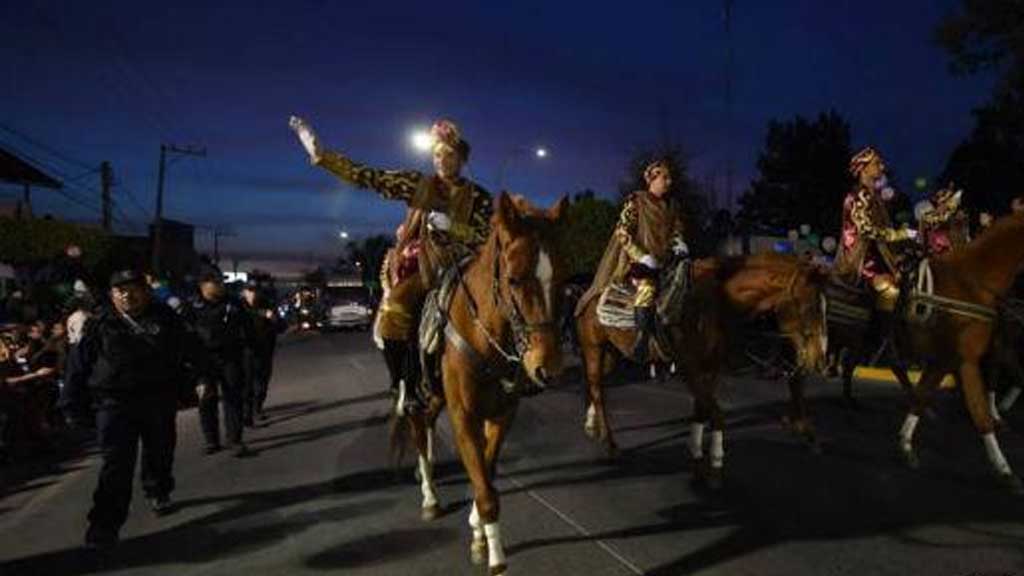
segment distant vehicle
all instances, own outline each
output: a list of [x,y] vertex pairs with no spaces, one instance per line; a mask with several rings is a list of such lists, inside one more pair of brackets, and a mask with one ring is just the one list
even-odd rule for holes
[[318,323],[319,328],[325,330],[348,328],[369,329],[373,321],[374,310],[370,291],[359,278],[336,278],[328,280],[321,294],[321,303],[322,315]]

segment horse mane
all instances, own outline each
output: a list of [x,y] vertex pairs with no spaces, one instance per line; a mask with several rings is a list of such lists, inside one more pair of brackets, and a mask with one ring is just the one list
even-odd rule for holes
[[1002,259],[1007,248],[1012,246],[1015,242],[1008,242],[1006,237],[1020,234],[1024,224],[1024,214],[1010,214],[997,220],[987,229],[962,249],[950,251],[935,257],[933,260],[941,265],[958,267],[968,263],[989,264]]
[[723,282],[733,277],[741,271],[745,272],[755,270],[764,272],[774,276],[776,274],[785,274],[787,279],[792,272],[805,268],[810,268],[811,264],[791,255],[767,252],[740,256],[729,256],[724,258],[716,259],[714,268],[716,277],[719,281]]

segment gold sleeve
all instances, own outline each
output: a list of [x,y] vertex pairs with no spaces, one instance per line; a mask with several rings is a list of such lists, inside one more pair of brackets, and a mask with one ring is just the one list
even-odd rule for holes
[[851,212],[851,220],[856,228],[859,235],[867,239],[888,243],[901,241],[909,238],[909,230],[898,230],[891,228],[877,225],[870,216],[870,205],[872,192],[865,187],[859,191],[854,200]]
[[647,253],[634,241],[638,226],[638,219],[636,206],[631,197],[625,204],[622,210],[617,224],[614,231],[614,236],[626,252],[632,262],[638,261]]
[[925,226],[931,228],[938,227],[946,223],[953,217],[957,210],[954,206],[948,203],[944,203],[936,207],[922,216],[921,223]]
[[490,234],[490,225],[493,208],[493,202],[489,193],[484,189],[475,185],[473,191],[473,207],[468,223],[453,223],[449,233],[455,241],[471,247],[475,247],[485,242]]
[[374,169],[358,163],[336,152],[324,151],[314,164],[330,172],[343,181],[361,188],[374,190],[385,199],[398,200],[411,203],[417,191],[423,175],[415,171],[398,171]]

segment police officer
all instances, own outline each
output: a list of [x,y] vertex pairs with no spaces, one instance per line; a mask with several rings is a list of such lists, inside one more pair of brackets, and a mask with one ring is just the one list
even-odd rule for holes
[[251,346],[252,333],[251,320],[238,300],[228,295],[219,273],[212,269],[204,272],[199,279],[199,294],[185,310],[185,316],[203,344],[213,365],[213,377],[200,380],[198,387],[200,423],[206,444],[205,448],[206,454],[212,454],[221,450],[218,400],[222,401],[227,446],[238,458],[250,453],[243,441],[244,375],[243,362],[246,349]]
[[265,418],[263,409],[272,372],[273,358],[278,333],[283,331],[285,326],[275,309],[274,303],[267,289],[254,282],[249,282],[243,288],[242,292],[244,309],[249,316],[252,327],[252,339],[244,358],[246,385],[244,403],[244,421],[246,426],[253,426],[256,416],[261,420]]
[[79,426],[87,417],[91,398],[96,410],[95,421],[103,462],[88,518],[89,526],[85,537],[86,547],[105,551],[117,544],[119,531],[128,514],[139,441],[142,445],[142,484],[154,513],[161,515],[171,510],[170,495],[175,486],[172,469],[176,437],[176,412],[184,381],[183,366],[190,363],[205,371],[209,366],[199,342],[170,308],[153,300],[142,275],[133,269],[114,273],[110,281],[110,304],[86,322],[81,340],[70,351],[67,379],[60,404],[70,425]]

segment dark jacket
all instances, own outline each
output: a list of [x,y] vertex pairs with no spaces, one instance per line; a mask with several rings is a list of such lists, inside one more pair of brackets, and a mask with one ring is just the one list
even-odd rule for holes
[[[277,336],[286,330],[287,324],[280,318],[271,302],[259,297],[253,307],[243,302],[244,309],[250,319],[251,331],[251,347],[256,354],[267,354],[272,353],[275,347]],[[266,317],[269,311],[270,318]]]
[[244,309],[240,301],[227,297],[216,303],[211,303],[198,296],[184,309],[184,317],[199,338],[206,350],[215,361],[226,362],[240,362],[245,349],[252,347],[254,337],[251,317]]
[[166,396],[169,400],[180,398],[187,382],[186,371],[189,365],[209,369],[205,352],[195,336],[188,331],[181,319],[167,306],[153,301],[141,316],[131,322],[112,309],[106,308],[86,323],[82,340],[70,349],[64,391],[60,402],[66,411],[79,412],[84,409],[89,391],[95,396],[122,398]]

